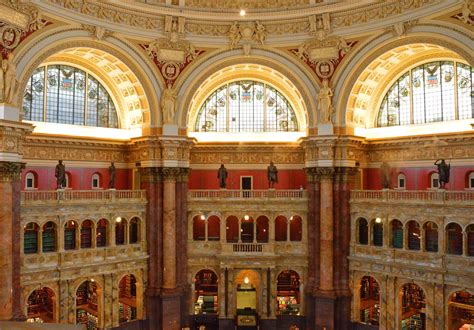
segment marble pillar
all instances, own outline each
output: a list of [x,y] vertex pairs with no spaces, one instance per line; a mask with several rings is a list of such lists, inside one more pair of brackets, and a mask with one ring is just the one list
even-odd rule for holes
[[17,162],[2,162],[0,164],[0,224],[2,229],[0,232],[0,254],[2,257],[0,267],[0,280],[2,284],[0,287],[0,320],[24,320],[25,318],[21,309],[20,262],[21,264],[20,247],[21,242],[20,237],[21,228],[20,221],[20,201],[21,197],[20,188],[20,173],[25,164]]
[[333,271],[333,260],[334,250],[333,246],[334,242],[334,237],[333,198],[333,180],[334,168],[319,168],[318,173],[320,176],[320,186],[321,190],[320,199],[320,277],[319,290],[323,292],[330,292],[334,290]]

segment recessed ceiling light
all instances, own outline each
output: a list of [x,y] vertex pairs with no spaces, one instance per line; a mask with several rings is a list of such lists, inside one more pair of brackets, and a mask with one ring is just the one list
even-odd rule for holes
[[245,16],[246,15],[246,11],[243,9],[241,9],[240,12],[240,16]]

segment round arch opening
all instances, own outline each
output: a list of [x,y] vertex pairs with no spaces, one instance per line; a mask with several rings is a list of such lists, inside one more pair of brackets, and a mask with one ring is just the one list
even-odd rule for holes
[[407,283],[401,287],[398,296],[398,311],[399,321],[402,329],[426,329],[426,298],[424,290],[421,287],[414,283]]
[[451,295],[448,301],[448,318],[449,330],[467,329],[471,329],[474,325],[474,295],[469,292],[465,291],[457,291]]
[[380,288],[378,283],[374,277],[370,276],[363,276],[360,282],[359,301],[360,322],[371,325],[379,325],[380,309]]
[[276,299],[277,307],[277,315],[300,315],[301,294],[300,289],[300,278],[299,274],[295,271],[291,270],[285,270],[280,273],[277,278],[277,295]]
[[102,314],[100,297],[101,291],[97,284],[94,280],[88,280],[83,282],[78,288],[76,292],[76,324],[83,324],[89,329],[93,329],[100,328],[101,320],[100,315]]
[[218,314],[218,278],[215,272],[209,269],[205,269],[200,271],[195,275],[194,282],[194,292],[195,296],[194,307],[194,314]]
[[119,322],[124,323],[132,321],[138,319],[137,310],[138,306],[137,291],[137,281],[134,275],[130,274],[124,276],[119,283],[119,304],[118,308]]
[[52,289],[47,287],[43,287],[43,288],[35,290],[29,295],[27,302],[27,322],[36,323],[55,323],[57,319],[57,314],[56,297]]

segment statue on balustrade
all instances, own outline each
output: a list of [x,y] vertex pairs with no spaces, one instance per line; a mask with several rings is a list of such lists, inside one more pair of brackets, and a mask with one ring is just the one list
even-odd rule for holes
[[115,183],[116,173],[116,169],[114,165],[114,162],[111,162],[111,164],[108,169],[109,173],[109,189],[115,189]]
[[57,189],[63,189],[65,186],[66,188],[66,173],[65,166],[62,161],[63,160],[59,160],[58,163],[55,168],[55,176],[57,180]]
[[446,182],[447,183],[449,183],[450,169],[450,164],[446,164],[445,160],[443,159],[439,159],[435,161],[434,165],[436,165],[438,169],[439,179],[439,185],[440,189],[445,189]]
[[391,169],[388,163],[386,162],[382,162],[381,167],[381,174],[382,188],[385,189],[390,189],[391,183]]
[[221,164],[220,169],[219,167],[217,178],[218,176],[219,182],[219,187],[222,188],[226,188],[226,180],[228,176],[228,174],[226,168],[225,169],[224,164]]
[[272,161],[270,164],[267,168],[267,175],[269,184],[269,188],[274,188],[275,183],[278,183],[278,172],[277,168]]

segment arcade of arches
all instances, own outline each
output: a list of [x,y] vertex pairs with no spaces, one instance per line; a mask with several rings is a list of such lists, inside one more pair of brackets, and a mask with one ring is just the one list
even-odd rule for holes
[[261,0],[33,1],[0,0],[0,328],[13,328],[12,322],[29,322],[48,330],[51,323],[90,329],[296,329],[319,330],[377,329],[464,330],[474,328],[474,4],[468,0],[393,1]]

